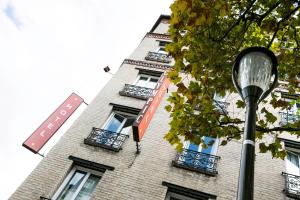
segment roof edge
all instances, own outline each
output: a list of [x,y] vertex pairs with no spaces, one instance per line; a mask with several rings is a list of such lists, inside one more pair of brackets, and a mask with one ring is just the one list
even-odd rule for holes
[[150,31],[150,33],[154,33],[153,32],[157,27],[160,23],[162,19],[165,19],[170,20],[170,15],[165,15],[163,14],[159,16],[159,17],[153,26]]

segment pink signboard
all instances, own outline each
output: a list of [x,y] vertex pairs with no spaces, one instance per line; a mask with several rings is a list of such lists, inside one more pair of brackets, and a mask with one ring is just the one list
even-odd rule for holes
[[83,101],[83,99],[74,93],[72,93],[53,113],[49,116],[47,120],[43,122],[23,144],[24,147],[35,153],[39,153],[38,152],[65,122],[80,105]]

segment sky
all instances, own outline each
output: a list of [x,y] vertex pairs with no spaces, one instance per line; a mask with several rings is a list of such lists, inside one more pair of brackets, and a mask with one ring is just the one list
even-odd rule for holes
[[[100,0],[0,0],[0,119],[1,123],[0,144],[0,200],[8,198],[25,179],[41,160],[42,156],[34,154],[21,145],[45,119],[73,92],[82,97],[86,103],[91,102],[96,95],[113,75],[103,72],[103,68],[109,65],[112,73],[116,72],[123,60],[131,54],[161,14],[170,14],[169,6],[173,1],[169,0],[130,0],[122,1],[112,0],[106,1]],[[83,103],[77,110],[44,147],[40,153],[45,155],[59,139],[72,123],[87,106]]]

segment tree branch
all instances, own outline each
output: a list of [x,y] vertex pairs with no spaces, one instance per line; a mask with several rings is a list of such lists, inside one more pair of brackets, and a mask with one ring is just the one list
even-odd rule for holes
[[251,8],[256,1],[257,0],[253,0],[248,6],[245,11],[238,19],[225,33],[218,41],[219,42],[221,42],[226,36],[227,38],[227,36],[231,31],[234,27],[238,25],[242,19],[244,19],[246,14]]
[[298,10],[299,10],[300,6],[300,3],[297,4],[299,5],[286,16],[277,23],[278,24],[279,24],[288,19]]
[[264,14],[260,15],[260,22],[269,14],[281,4],[283,2],[280,0],[277,2],[268,9],[270,10],[267,10]]
[[299,48],[300,46],[299,41],[297,39],[297,31],[296,27],[293,27],[294,31],[294,35],[296,44],[297,44],[297,48]]
[[276,29],[272,37],[272,38],[267,46],[268,50],[270,48],[273,42],[276,37],[277,34],[279,30],[279,25],[277,25]]
[[273,36],[268,45],[267,48],[271,48],[270,47],[272,44],[280,28],[280,24],[291,17],[298,9],[299,11],[300,5],[299,3],[298,6],[293,10],[286,16],[276,23],[277,28],[276,29],[276,30],[273,35]]
[[226,122],[220,122],[220,126],[228,125],[233,124],[241,124],[246,122],[244,121],[230,121]]

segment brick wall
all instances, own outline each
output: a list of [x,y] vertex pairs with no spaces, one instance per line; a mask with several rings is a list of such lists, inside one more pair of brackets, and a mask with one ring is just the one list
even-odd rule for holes
[[[153,118],[141,143],[141,154],[136,154],[136,147],[131,133],[123,145],[123,149],[119,152],[114,152],[98,147],[89,146],[83,143],[93,127],[101,127],[109,115],[112,109],[111,103],[129,106],[141,109],[146,101],[118,95],[125,83],[132,84],[138,75],[138,68],[152,69],[146,67],[129,64],[123,64],[117,72],[65,134],[9,199],[20,200],[37,200],[42,196],[51,198],[62,182],[72,167],[72,161],[67,158],[71,155],[98,163],[115,167],[114,171],[107,170],[104,174],[93,193],[92,199],[111,200],[157,200],[165,198],[167,187],[161,185],[163,180],[168,182],[218,196],[217,199],[236,199],[237,182],[238,178],[241,141],[232,141],[226,146],[219,146],[218,154],[221,158],[218,163],[218,174],[214,177],[199,173],[173,167],[171,163],[177,152],[162,138],[168,130],[169,115],[164,109],[168,94],[165,95]],[[262,200],[287,199],[282,191],[284,187],[284,180],[281,174],[284,169],[284,161],[277,159],[272,159],[269,154],[261,154],[257,152],[255,172],[255,199]],[[141,44],[129,58],[136,60],[143,60],[147,52],[157,48],[157,38],[145,37]],[[158,26],[160,30],[167,27],[165,24]],[[170,91],[174,90],[174,86],[170,86]]]

